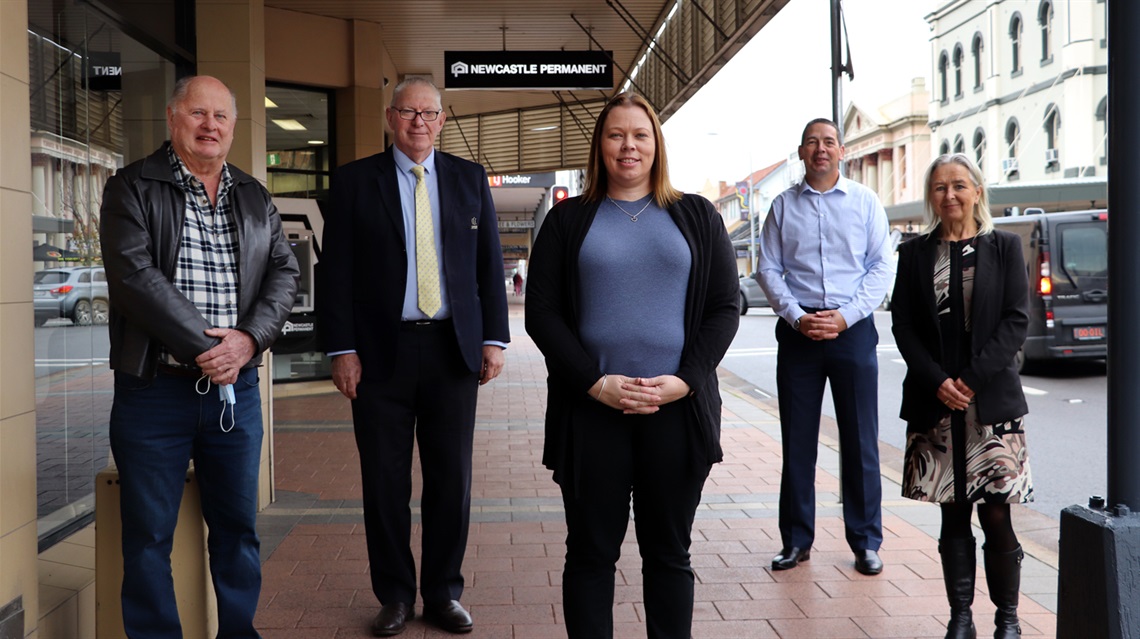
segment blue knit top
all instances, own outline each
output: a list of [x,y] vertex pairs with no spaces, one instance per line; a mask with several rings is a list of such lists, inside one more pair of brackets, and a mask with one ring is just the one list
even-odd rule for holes
[[579,257],[580,287],[580,333],[585,349],[599,361],[601,370],[607,373],[646,377],[675,373],[678,369],[684,341],[684,313],[691,263],[689,246],[667,211],[651,201],[650,195],[635,202],[603,200],[582,245]]

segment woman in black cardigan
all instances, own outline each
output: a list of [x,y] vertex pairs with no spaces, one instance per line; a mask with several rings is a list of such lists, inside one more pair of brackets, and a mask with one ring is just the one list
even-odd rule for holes
[[927,172],[925,187],[929,225],[923,234],[901,245],[892,306],[893,332],[908,369],[904,380],[901,416],[908,423],[902,494],[908,498],[942,504],[942,524],[939,548],[951,614],[946,638],[976,638],[970,607],[973,601],[976,557],[970,519],[975,501],[985,538],[984,565],[991,599],[997,607],[995,638],[1014,639],[1020,635],[1017,610],[1022,552],[1011,523],[1010,504],[1032,501],[1033,491],[1023,424],[1027,406],[1014,360],[1027,335],[1028,280],[1019,237],[993,228],[984,181],[977,167],[964,153],[938,157]]
[[562,598],[569,637],[612,637],[615,567],[629,522],[631,496],[643,576],[643,591],[649,637],[690,637],[694,584],[689,553],[692,523],[711,464],[720,461],[720,399],[715,369],[732,341],[738,325],[738,283],[734,253],[721,218],[705,198],[680,193],[670,185],[660,123],[646,100],[625,92],[613,98],[599,116],[591,143],[584,194],[556,205],[545,218],[532,251],[527,281],[526,328],[545,357],[549,375],[544,461],[562,490],[568,527]]

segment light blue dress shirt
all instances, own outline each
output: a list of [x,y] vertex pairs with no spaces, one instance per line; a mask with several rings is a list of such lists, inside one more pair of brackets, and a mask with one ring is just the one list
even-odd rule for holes
[[404,223],[405,243],[407,254],[407,279],[401,320],[410,321],[429,319],[443,319],[451,316],[446,279],[441,258],[443,254],[442,246],[438,178],[434,161],[435,154],[433,149],[423,163],[425,180],[431,205],[436,255],[438,260],[440,291],[442,304],[440,309],[434,317],[429,317],[418,308],[417,279],[415,189],[417,179],[411,169],[417,164],[393,145],[392,149],[397,171],[397,180]]
[[803,308],[838,309],[849,327],[871,315],[885,298],[893,270],[890,258],[889,226],[885,212],[874,191],[841,176],[832,188],[820,194],[805,181],[788,189],[776,197],[765,221],[759,241],[759,281],[774,311],[791,324],[807,312]]

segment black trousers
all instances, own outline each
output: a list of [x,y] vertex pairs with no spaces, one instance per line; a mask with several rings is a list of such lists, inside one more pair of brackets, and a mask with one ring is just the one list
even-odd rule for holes
[[563,601],[568,637],[613,637],[613,608],[616,566],[629,521],[631,497],[638,545],[642,559],[643,593],[649,638],[690,638],[694,592],[694,577],[690,563],[691,528],[709,466],[693,462],[696,424],[690,400],[684,399],[665,406],[656,415],[627,415],[589,399],[582,403],[573,416],[573,471],[566,473],[562,487],[567,523],[567,549],[563,580]]
[[479,376],[464,365],[450,321],[421,326],[403,323],[399,337],[395,372],[386,382],[361,383],[352,406],[355,436],[360,455],[366,536],[373,591],[381,604],[416,602],[416,566],[410,547],[413,443],[418,443],[423,483],[421,502],[422,554],[420,592],[424,602],[436,603],[461,598],[464,582],[461,572],[469,528],[472,450]]

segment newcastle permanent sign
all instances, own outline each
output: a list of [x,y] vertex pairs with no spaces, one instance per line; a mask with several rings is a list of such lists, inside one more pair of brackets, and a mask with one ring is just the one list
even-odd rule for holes
[[445,51],[445,89],[561,90],[582,89],[599,89],[608,90],[613,88],[613,65],[610,52],[600,51]]

